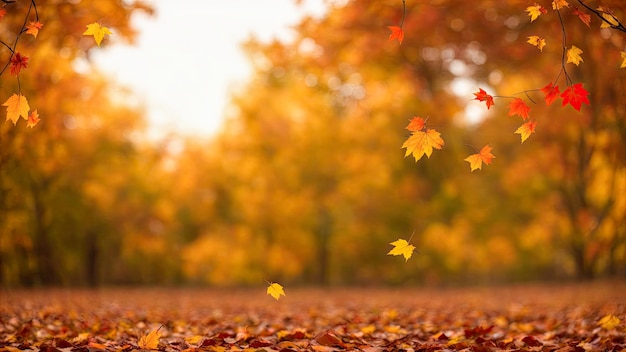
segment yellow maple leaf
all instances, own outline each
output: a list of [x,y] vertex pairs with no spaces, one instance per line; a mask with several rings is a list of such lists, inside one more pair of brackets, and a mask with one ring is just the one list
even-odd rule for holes
[[277,283],[270,283],[270,284],[267,288],[267,294],[273,297],[274,299],[279,300],[281,295],[286,296],[283,288],[284,287]]
[[415,247],[407,241],[403,239],[399,239],[390,243],[393,247],[386,255],[392,255],[397,256],[401,255],[404,256],[406,262],[412,255]]
[[112,33],[109,29],[96,22],[95,22],[87,25],[87,30],[82,34],[85,35],[93,35],[94,39],[99,47],[105,35],[111,35]]
[[582,50],[577,47],[573,44],[571,48],[567,50],[567,62],[569,63],[573,63],[578,66],[580,62],[583,62],[583,58],[579,55],[582,54]]
[[526,12],[528,12],[528,16],[531,18],[531,22],[532,22],[538,18],[541,14],[546,12],[545,8],[544,8],[540,5],[536,3],[532,6],[530,6],[526,8]]
[[413,154],[416,162],[425,154],[429,158],[432,153],[433,149],[441,149],[444,144],[444,140],[440,137],[440,133],[433,129],[428,129],[425,131],[414,131],[408,139],[403,143],[402,148],[406,148],[405,157],[409,155]]
[[527,42],[528,43],[532,45],[537,47],[541,52],[543,48],[544,48],[546,44],[546,40],[543,38],[539,36],[533,35],[534,36],[529,36]]
[[608,314],[599,320],[597,324],[606,330],[610,330],[616,328],[620,323],[620,319],[615,316],[612,314]]
[[532,120],[525,123],[518,128],[514,133],[516,134],[520,134],[521,136],[521,142],[523,143],[531,134],[535,132],[536,122],[537,121]]
[[626,52],[623,51],[619,54],[621,54],[621,57],[623,61],[622,62],[620,66],[620,68],[625,68],[626,66]]
[[28,113],[30,109],[28,102],[25,96],[18,94],[14,94],[6,100],[2,106],[7,106],[7,114],[6,119],[11,121],[16,124],[20,116],[28,120]]
[[565,7],[569,7],[569,3],[565,0],[553,0],[552,4],[552,8],[555,10],[558,10]]
[[602,6],[601,6],[597,8],[597,10],[601,15],[602,19],[600,28],[604,28],[619,27],[620,23],[618,19],[614,16],[612,12],[609,8]]
[[144,349],[148,349],[153,350],[157,349],[159,342],[159,340],[162,334],[159,331],[159,329],[152,331],[146,335],[142,336],[139,340],[138,345],[139,348]]
[[491,153],[492,148],[488,145],[486,145],[477,153],[473,154],[469,156],[464,160],[470,163],[471,170],[472,172],[477,169],[482,169],[483,162],[488,165],[492,163],[492,159],[496,157]]

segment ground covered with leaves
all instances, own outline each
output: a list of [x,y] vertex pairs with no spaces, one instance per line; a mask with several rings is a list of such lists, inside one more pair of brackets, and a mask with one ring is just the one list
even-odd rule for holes
[[584,284],[554,284],[495,287],[435,289],[431,288],[285,288],[286,295],[277,301],[267,295],[263,287],[256,289],[184,289],[12,290],[0,290],[0,350],[69,351],[130,351],[139,349],[169,351],[448,351],[626,351],[626,282],[621,282]]

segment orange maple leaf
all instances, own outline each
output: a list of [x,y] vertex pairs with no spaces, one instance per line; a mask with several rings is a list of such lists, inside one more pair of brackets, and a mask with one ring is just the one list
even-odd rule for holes
[[492,159],[496,157],[491,153],[492,148],[488,145],[486,145],[477,153],[473,154],[469,156],[464,160],[470,163],[471,170],[472,172],[477,169],[481,169],[483,162],[488,165],[492,163]]
[[569,3],[565,0],[553,0],[552,3],[552,7],[554,10],[558,10],[565,7],[569,7]]
[[525,123],[518,128],[514,133],[522,135],[521,136],[521,142],[523,143],[531,134],[535,132],[536,122],[537,121],[532,120]]
[[441,149],[444,144],[444,140],[440,137],[440,133],[433,129],[426,129],[426,131],[414,131],[408,139],[403,143],[402,148],[406,148],[405,157],[409,155],[413,154],[416,162],[424,155],[425,155],[429,158],[432,153],[433,149]]
[[11,66],[11,71],[10,71],[12,75],[18,75],[20,72],[22,68],[26,68],[27,66],[28,57],[24,56],[23,57],[20,53],[16,52],[11,58],[10,60]]
[[545,101],[548,106],[552,104],[559,96],[560,91],[559,90],[558,85],[554,85],[551,81],[549,84],[542,88],[541,87],[541,92],[543,92],[545,96]]
[[476,96],[474,100],[482,101],[480,102],[485,101],[488,109],[492,106],[496,104],[494,104],[493,96],[492,96],[488,94],[481,88],[479,88],[479,91],[475,93],[472,93]]
[[38,115],[37,109],[35,109],[28,115],[27,122],[27,127],[34,127],[40,121],[39,114]]
[[393,41],[394,39],[398,40],[400,44],[402,43],[404,36],[404,32],[402,28],[398,26],[387,26],[391,31],[391,33],[389,37],[389,41]]
[[43,24],[38,21],[30,21],[30,22],[26,27],[26,33],[29,34],[33,35],[36,38],[40,29],[42,28]]
[[20,116],[26,119],[28,118],[28,113],[30,109],[28,102],[25,96],[18,94],[14,94],[5,101],[2,106],[7,106],[7,114],[6,119],[11,121],[16,124]]
[[563,99],[562,107],[569,103],[576,110],[580,111],[583,102],[588,105],[590,104],[588,97],[589,92],[584,89],[582,83],[578,83],[568,87],[560,95]]
[[591,16],[588,14],[579,10],[577,7],[573,6],[573,14],[579,17],[580,20],[589,27],[590,27]]
[[518,115],[520,116],[525,120],[529,117],[529,113],[530,109],[526,103],[520,98],[514,98],[514,100],[508,105],[509,109],[508,116]]
[[159,340],[160,339],[162,334],[159,332],[160,328],[159,329],[152,331],[146,335],[142,336],[139,340],[138,342],[138,346],[142,349],[154,350],[158,348]]
[[406,128],[408,130],[413,132],[414,131],[421,131],[425,126],[425,121],[423,118],[419,117],[413,117],[410,121]]

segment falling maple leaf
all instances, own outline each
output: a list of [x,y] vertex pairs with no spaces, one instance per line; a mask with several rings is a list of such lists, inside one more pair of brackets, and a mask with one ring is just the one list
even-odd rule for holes
[[620,319],[616,317],[616,316],[612,314],[608,314],[603,317],[599,320],[597,324],[606,330],[611,330],[619,326],[620,322]]
[[159,329],[152,331],[146,335],[142,336],[139,340],[138,343],[138,347],[142,349],[155,350],[158,348],[159,340],[160,339],[162,334],[159,331],[160,327]]
[[584,103],[589,105],[590,103],[588,99],[589,92],[584,89],[582,83],[578,83],[570,86],[561,93],[563,100],[562,106],[569,104],[576,110],[580,111],[583,102]]
[[400,44],[402,43],[404,36],[404,32],[402,28],[398,26],[387,26],[391,31],[391,33],[389,37],[389,41],[393,41],[394,39],[398,40]]
[[28,57],[24,56],[23,56],[18,52],[17,52],[11,57],[10,61],[11,65],[11,71],[10,71],[12,75],[18,75],[20,72],[22,68],[26,68],[27,67]]
[[270,283],[270,284],[267,288],[267,294],[271,296],[278,301],[279,300],[281,295],[286,297],[286,295],[283,288],[284,287],[277,283]]
[[492,96],[488,94],[481,88],[478,89],[480,90],[476,93],[472,93],[476,96],[474,100],[482,101],[480,102],[485,101],[488,109],[492,106],[496,104],[494,104],[493,96]]
[[28,102],[25,96],[18,94],[14,94],[5,101],[2,106],[7,106],[7,115],[6,119],[11,121],[16,124],[20,116],[26,119],[28,118],[28,113],[30,109]]
[[622,51],[623,52],[620,52],[622,60],[622,62],[620,66],[620,68],[625,68],[626,66],[626,52]]
[[419,117],[413,117],[410,121],[408,126],[406,128],[407,130],[412,131],[420,131],[424,129],[425,125],[425,121],[423,118]]
[[105,35],[110,35],[113,33],[107,27],[101,26],[102,25],[96,22],[95,22],[87,25],[87,30],[82,34],[85,35],[93,35],[94,39],[99,47]]
[[492,163],[492,159],[496,157],[491,153],[492,148],[488,145],[485,145],[478,153],[470,155],[464,160],[470,163],[471,170],[472,172],[477,169],[482,169],[483,162],[488,165]]
[[578,66],[580,62],[584,62],[581,56],[580,55],[583,51],[574,45],[573,44],[571,48],[567,50],[567,63],[573,63]]
[[390,243],[394,247],[386,254],[396,256],[402,255],[405,259],[405,263],[411,257],[416,247],[411,244],[406,240],[402,239],[399,239]]
[[588,14],[579,10],[578,8],[574,6],[573,9],[573,14],[579,17],[580,20],[589,27],[590,27],[591,16]]
[[37,109],[35,109],[28,115],[27,122],[27,127],[34,127],[40,121],[39,114],[38,115]]
[[532,45],[537,47],[541,52],[546,45],[546,40],[543,38],[539,36],[533,35],[534,36],[529,36],[527,42],[528,43]]
[[413,153],[416,163],[424,154],[429,158],[432,154],[433,148],[437,149],[441,149],[444,144],[444,140],[440,137],[440,133],[433,129],[426,129],[426,131],[414,131],[408,139],[403,143],[402,148],[406,148],[405,157]]
[[545,96],[545,101],[548,106],[552,104],[559,96],[560,91],[559,90],[558,85],[554,85],[551,81],[549,84],[542,88],[541,89]]
[[538,18],[541,14],[545,14],[547,11],[544,7],[536,3],[535,4],[526,8],[526,12],[528,12],[528,16],[531,18],[531,22],[532,22]]
[[553,0],[552,3],[552,7],[554,10],[558,10],[565,7],[569,7],[569,3],[565,0]]
[[529,113],[530,109],[523,99],[519,98],[514,98],[514,99],[508,106],[509,109],[508,116],[518,115],[520,116],[525,120],[529,117]]
[[525,123],[518,128],[514,133],[522,135],[521,136],[521,142],[523,143],[531,134],[535,132],[536,122],[537,121],[532,120]]
[[40,29],[43,27],[43,24],[38,21],[30,21],[28,25],[26,27],[26,33],[32,35],[36,38]]

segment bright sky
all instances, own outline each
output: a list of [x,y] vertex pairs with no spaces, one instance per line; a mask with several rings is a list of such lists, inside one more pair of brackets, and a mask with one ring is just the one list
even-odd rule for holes
[[159,136],[171,130],[188,135],[210,135],[219,129],[231,86],[238,82],[244,82],[251,72],[250,66],[239,46],[252,34],[263,41],[268,41],[274,37],[290,40],[290,26],[295,25],[306,12],[321,16],[325,11],[324,0],[304,0],[301,6],[295,5],[294,0],[228,0],[224,1],[204,0],[147,0],[156,10],[155,16],[149,17],[140,15],[133,18],[133,23],[140,32],[136,46],[130,47],[115,43],[114,35],[106,39],[102,49],[95,54],[94,60],[101,69],[122,85],[130,87],[147,106],[152,135]]

